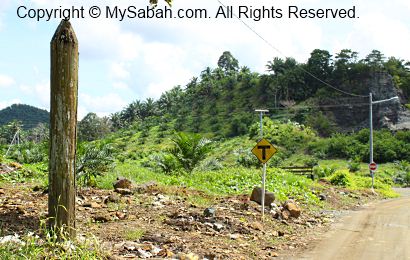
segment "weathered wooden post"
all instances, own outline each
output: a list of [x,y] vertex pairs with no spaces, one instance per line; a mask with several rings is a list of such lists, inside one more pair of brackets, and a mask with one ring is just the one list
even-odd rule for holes
[[58,27],[51,41],[51,85],[50,108],[50,143],[49,166],[49,197],[48,201],[49,223],[49,228],[56,231],[59,237],[62,234],[67,235],[71,238],[75,238],[75,168],[76,146],[77,107],[78,93],[78,66],[79,62],[78,43],[74,30],[68,20],[63,20]]

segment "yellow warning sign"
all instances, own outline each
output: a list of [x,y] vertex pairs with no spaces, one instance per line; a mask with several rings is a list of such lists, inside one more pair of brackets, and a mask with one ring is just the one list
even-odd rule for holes
[[258,158],[261,163],[266,163],[277,151],[277,150],[270,142],[265,139],[261,139],[252,150],[252,153]]

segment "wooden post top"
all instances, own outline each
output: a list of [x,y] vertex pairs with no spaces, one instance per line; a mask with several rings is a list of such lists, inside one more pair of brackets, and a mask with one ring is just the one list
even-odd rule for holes
[[74,45],[78,44],[78,40],[69,20],[63,19],[60,23],[54,34],[53,38],[52,36],[51,44],[62,43],[68,44],[70,43]]

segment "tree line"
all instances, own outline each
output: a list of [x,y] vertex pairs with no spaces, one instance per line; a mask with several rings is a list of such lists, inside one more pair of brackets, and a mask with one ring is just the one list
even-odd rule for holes
[[[206,67],[198,77],[193,77],[184,87],[176,86],[162,94],[158,100],[150,98],[144,101],[138,100],[131,103],[121,111],[114,113],[106,120],[110,125],[106,127],[116,130],[135,124],[143,124],[153,120],[165,129],[171,128],[178,131],[201,133],[211,133],[216,136],[225,137],[231,137],[246,134],[250,125],[255,119],[254,109],[260,107],[280,108],[285,109],[299,103],[309,101],[309,104],[314,104],[324,97],[330,98],[345,97],[345,95],[329,87],[327,83],[344,91],[361,95],[368,95],[368,87],[357,83],[371,77],[375,73],[382,72],[390,74],[395,84],[407,101],[410,96],[410,63],[394,57],[386,58],[380,51],[374,50],[363,59],[359,59],[357,52],[347,49],[342,50],[334,55],[325,50],[316,49],[311,52],[309,59],[304,63],[299,63],[293,58],[275,58],[266,64],[267,72],[262,74],[251,71],[248,67],[239,65],[239,61],[227,50],[220,57],[215,68]],[[292,119],[318,128],[318,122],[312,122],[312,117],[306,116],[298,118],[296,114]],[[315,119],[323,117],[321,111],[313,111]],[[325,117],[322,121],[329,119]]]

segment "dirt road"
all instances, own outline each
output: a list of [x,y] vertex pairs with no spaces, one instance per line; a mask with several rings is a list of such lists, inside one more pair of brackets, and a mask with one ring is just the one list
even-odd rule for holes
[[341,259],[346,260],[355,259],[375,260],[379,259],[388,260],[410,260],[410,189],[397,189],[402,194],[402,198],[377,203],[368,206],[364,209],[359,211],[353,212],[342,218],[341,222],[335,225],[330,232],[326,233],[311,251],[306,252],[299,256],[289,259],[303,259],[326,260]]

